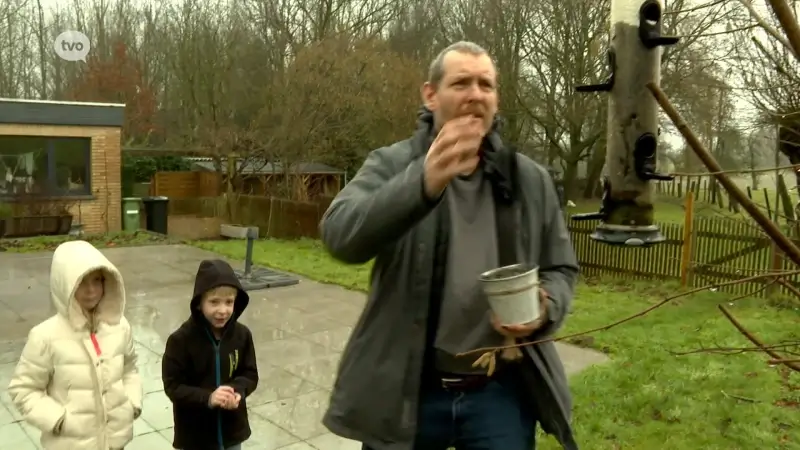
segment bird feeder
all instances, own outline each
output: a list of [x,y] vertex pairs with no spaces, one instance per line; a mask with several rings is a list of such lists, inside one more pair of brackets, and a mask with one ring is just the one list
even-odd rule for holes
[[607,131],[607,149],[603,182],[603,193],[599,212],[573,215],[572,220],[601,220],[591,236],[597,241],[612,245],[631,246],[649,246],[666,240],[653,220],[655,210],[652,180],[673,180],[672,176],[657,173],[656,168],[659,127],[657,102],[645,85],[649,82],[659,83],[663,47],[677,44],[679,37],[662,36],[662,3],[658,0],[612,0],[610,25],[611,47],[608,52],[609,79],[603,84],[577,86],[576,91],[586,93],[609,92]]

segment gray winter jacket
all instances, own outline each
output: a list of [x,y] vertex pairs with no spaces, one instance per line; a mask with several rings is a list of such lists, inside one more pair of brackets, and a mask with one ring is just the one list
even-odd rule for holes
[[[417,424],[417,410],[426,340],[426,326],[431,290],[438,215],[431,213],[439,206],[424,199],[422,188],[424,153],[414,149],[413,138],[371,152],[360,170],[332,202],[321,223],[322,240],[330,253],[344,263],[359,264],[374,260],[368,302],[354,329],[341,359],[329,406],[322,421],[336,435],[365,443],[376,450],[412,450]],[[522,260],[539,265],[542,288],[550,294],[549,323],[530,338],[536,340],[548,337],[559,329],[569,311],[578,274],[578,266],[552,180],[545,169],[525,156],[515,154],[520,196],[513,203]],[[566,450],[577,450],[570,424],[572,403],[564,369],[553,342],[526,347],[523,373],[542,428],[556,437]]]

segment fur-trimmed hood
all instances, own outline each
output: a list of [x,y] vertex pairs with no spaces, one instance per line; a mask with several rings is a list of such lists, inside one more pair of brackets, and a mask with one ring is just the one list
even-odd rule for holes
[[118,325],[123,315],[126,301],[124,285],[122,276],[118,269],[97,249],[86,241],[77,240],[63,243],[56,248],[52,260],[50,274],[50,286],[51,300],[56,312],[67,320],[73,329],[79,330],[89,326],[89,319],[84,313],[75,298],[75,291],[85,276],[96,270],[102,270],[105,277],[104,296],[97,306],[93,318],[96,325],[101,322],[111,325]]

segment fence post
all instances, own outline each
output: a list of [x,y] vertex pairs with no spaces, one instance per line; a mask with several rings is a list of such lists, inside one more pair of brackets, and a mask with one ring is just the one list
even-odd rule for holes
[[709,179],[705,179],[701,181],[701,182],[704,187],[705,188],[702,188],[704,202],[706,203],[710,203],[710,197],[711,191],[709,185]]
[[716,179],[715,178],[714,182],[717,198],[717,203],[720,209],[725,209],[724,196],[728,192],[720,185]]
[[767,188],[763,188],[763,192],[765,203],[765,207],[767,211],[767,217],[771,219],[773,218],[773,212],[771,206],[768,192]]
[[268,237],[272,237],[272,229],[273,215],[274,197],[270,195],[269,200],[269,209],[267,223],[267,232],[266,236]]
[[693,230],[694,220],[694,210],[693,206],[694,200],[694,196],[691,191],[687,193],[685,200],[685,209],[683,235],[683,239],[681,255],[681,266],[680,270],[681,280],[681,286],[685,287],[689,284],[690,269],[694,244],[694,234]]
[[158,176],[160,172],[156,172],[151,178],[151,182],[149,190],[149,195],[154,196],[158,196],[160,192],[159,185],[160,177]]
[[[770,263],[769,272],[780,272],[784,270],[783,265],[783,259],[781,250],[777,246],[773,241],[770,246]],[[773,295],[780,285],[777,283],[773,283],[767,287],[766,292],[767,295]],[[769,279],[765,279],[764,282],[769,282]]]

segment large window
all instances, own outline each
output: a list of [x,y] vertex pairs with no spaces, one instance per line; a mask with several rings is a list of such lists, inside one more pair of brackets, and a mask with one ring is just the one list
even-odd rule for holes
[[90,177],[90,138],[18,136],[0,136],[0,197],[11,197],[18,195],[72,196],[91,194]]

